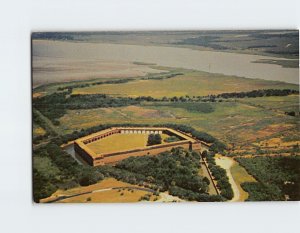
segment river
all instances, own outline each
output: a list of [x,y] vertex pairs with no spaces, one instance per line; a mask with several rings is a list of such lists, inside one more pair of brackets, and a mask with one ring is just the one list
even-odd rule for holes
[[[278,65],[273,64],[253,63],[255,61],[262,59],[272,59],[277,60],[280,58],[265,56],[233,53],[210,51],[203,51],[186,48],[155,46],[132,45],[120,44],[95,43],[81,42],[58,41],[33,40],[33,61],[39,59],[43,60],[42,66],[46,67],[60,59],[80,62],[95,61],[110,61],[133,62],[135,61],[147,63],[154,63],[161,66],[178,67],[199,70],[214,73],[219,73],[255,79],[261,79],[278,81],[299,84],[299,68],[284,68]],[[70,75],[66,69],[66,76]],[[87,68],[86,72],[90,72]],[[57,67],[59,70],[59,63]]]

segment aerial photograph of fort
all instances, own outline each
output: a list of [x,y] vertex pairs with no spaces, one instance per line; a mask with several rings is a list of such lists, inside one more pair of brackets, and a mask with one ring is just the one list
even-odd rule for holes
[[140,202],[144,203],[161,202],[234,202],[257,201],[300,201],[300,132],[299,97],[299,30],[208,30],[204,31],[113,31],[81,32],[32,32],[31,38],[32,112],[32,163],[33,201],[37,203],[117,203]]

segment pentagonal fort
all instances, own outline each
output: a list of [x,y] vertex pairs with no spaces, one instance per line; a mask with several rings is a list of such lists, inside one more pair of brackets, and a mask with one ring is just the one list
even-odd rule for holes
[[[114,127],[77,139],[74,143],[75,150],[86,162],[92,166],[96,166],[115,163],[119,161],[132,156],[155,155],[165,151],[170,150],[175,147],[181,147],[192,150],[193,149],[201,149],[201,142],[191,137],[191,136],[173,129],[164,127]],[[169,137],[176,137],[178,140],[171,142],[167,142],[166,140],[162,140],[162,144],[148,146],[147,142],[149,134],[160,134],[162,139]]]

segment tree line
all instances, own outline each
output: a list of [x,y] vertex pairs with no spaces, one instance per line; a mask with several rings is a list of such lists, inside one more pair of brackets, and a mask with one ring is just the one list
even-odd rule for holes
[[286,89],[264,89],[260,90],[256,90],[245,92],[240,92],[224,93],[216,95],[210,95],[213,97],[218,98],[222,98],[226,99],[231,98],[247,98],[245,97],[251,98],[269,96],[286,96],[294,94],[299,94],[299,92],[298,90]]
[[205,157],[208,164],[208,168],[209,168],[213,176],[217,181],[217,186],[220,191],[220,195],[229,200],[231,200],[233,197],[233,192],[230,182],[229,184],[229,179],[226,173],[226,170],[217,165],[216,166],[214,155],[215,157],[215,153],[208,153],[204,151],[202,156]]
[[[88,95],[72,94],[72,88],[65,87],[61,87],[62,89],[67,88],[67,91],[52,94],[36,98],[33,99],[33,107],[37,108],[40,112],[52,121],[54,125],[59,125],[58,118],[62,117],[66,112],[67,109],[90,109],[95,108],[118,107],[133,105],[139,105],[142,101],[151,102],[169,102],[173,105],[165,104],[167,106],[183,108],[189,111],[193,111],[205,113],[209,113],[214,111],[214,107],[206,103],[193,103],[196,102],[215,102],[217,98],[225,98],[223,99],[232,98],[259,97],[266,96],[283,96],[300,93],[299,91],[287,89],[281,90],[268,89],[266,90],[256,90],[248,92],[243,92],[225,93],[217,95],[210,95],[205,97],[197,96],[190,97],[189,95],[178,97],[175,96],[170,98],[165,97],[159,98],[154,98],[150,96],[142,96],[134,98],[128,97],[113,97],[103,94],[90,94]],[[106,81],[109,82],[125,82],[126,79],[118,81]],[[77,84],[80,85],[91,85],[89,84]]]

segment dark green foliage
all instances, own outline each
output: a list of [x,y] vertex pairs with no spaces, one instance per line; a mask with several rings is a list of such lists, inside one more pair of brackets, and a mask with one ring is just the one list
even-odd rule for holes
[[291,112],[285,112],[286,115],[292,116],[296,116],[296,113],[293,111],[289,111]]
[[36,169],[33,169],[33,198],[34,202],[38,203],[40,199],[45,198],[49,196],[57,190],[57,186],[51,181],[51,178],[47,177],[41,173]]
[[112,84],[116,84],[127,83],[127,82],[135,80],[136,79],[131,79],[127,78],[129,79],[122,79],[114,80],[102,81],[90,83],[80,83],[66,86],[62,87],[60,87],[56,90],[61,91],[67,90],[70,93],[72,93],[72,90],[75,88],[82,88],[97,85]]
[[217,165],[216,165],[214,157],[213,158],[214,154],[209,154],[211,155],[207,155],[206,160],[208,162],[208,166],[214,177],[217,181],[217,186],[221,193],[220,194],[227,199],[229,199],[229,200],[233,198],[233,191],[231,186],[229,182],[229,179],[226,173],[226,170]]
[[51,159],[52,163],[59,169],[60,175],[55,177],[53,176],[46,176],[46,174],[41,174],[38,170],[34,169],[33,172],[33,178],[34,184],[33,188],[34,200],[37,201],[41,198],[44,198],[49,196],[56,191],[58,187],[64,188],[73,187],[76,185],[81,185],[85,186],[88,185],[93,184],[103,179],[104,177],[98,170],[92,167],[78,164],[71,156],[64,151],[56,144],[50,143],[45,146],[38,149],[33,152],[33,156],[39,157],[43,157],[45,156]]
[[59,124],[60,123],[56,120],[61,117],[65,114],[67,109],[85,109],[105,107],[116,107],[139,104],[139,101],[132,98],[125,98],[120,97],[114,98],[103,94],[81,95],[73,95],[67,96],[67,91],[62,93],[56,93],[38,98],[33,99],[33,106],[38,109],[41,113],[47,117],[55,124]]
[[300,201],[300,157],[296,156],[274,156],[270,157],[264,156],[265,157],[243,158],[235,158],[247,171],[250,174],[260,183],[256,184],[244,184],[245,189],[249,191],[249,200],[284,200],[287,194],[289,200]]
[[162,139],[160,134],[149,134],[147,144],[147,146],[155,145],[160,144],[162,143]]
[[152,182],[166,189],[170,187],[175,185],[198,193],[206,193],[208,188],[207,183],[203,181],[203,177],[198,176],[199,165],[200,166],[198,157],[194,158],[199,154],[194,154],[184,150],[180,148],[175,148],[170,152],[164,152],[157,156],[130,157],[130,158],[120,161],[115,167],[127,171],[134,173],[141,174],[146,177],[149,182]]
[[215,97],[220,98],[226,98],[224,99],[231,98],[243,98],[247,97],[251,98],[269,96],[287,96],[293,94],[299,94],[299,90],[283,89],[284,90],[278,89],[264,89],[262,90],[255,90],[246,92],[242,92],[224,93],[220,94],[215,96]]
[[249,193],[249,196],[247,200],[245,201],[283,201],[284,199],[280,192],[280,190],[276,186],[269,184],[263,184],[259,182],[244,182],[246,183],[242,183],[241,186],[245,191]]
[[219,195],[210,195],[203,193],[198,193],[176,186],[171,186],[169,190],[169,193],[172,195],[177,196],[183,199],[189,200],[189,201],[208,202],[217,202],[224,201],[224,199]]
[[160,80],[167,79],[175,77],[179,75],[183,75],[183,73],[176,73],[170,72],[166,74],[151,74],[146,77],[142,78],[142,80],[149,80],[147,79]]

